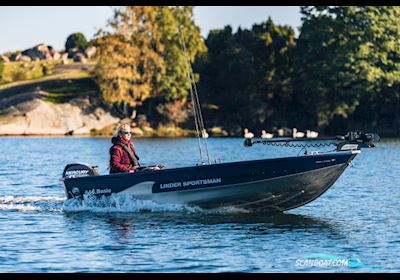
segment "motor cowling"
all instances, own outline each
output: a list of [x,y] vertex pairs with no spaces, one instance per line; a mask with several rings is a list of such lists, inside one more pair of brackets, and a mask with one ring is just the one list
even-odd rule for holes
[[81,177],[94,176],[98,176],[98,167],[96,166],[91,166],[87,164],[81,163],[71,163],[73,164],[68,164],[64,169],[62,176],[64,178],[74,178]]

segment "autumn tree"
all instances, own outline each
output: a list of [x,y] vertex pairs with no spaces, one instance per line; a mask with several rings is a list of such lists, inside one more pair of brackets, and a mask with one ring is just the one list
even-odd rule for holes
[[117,105],[117,108],[121,108],[124,115],[128,115],[128,106],[135,108],[140,105],[149,97],[158,93],[156,85],[165,73],[165,64],[161,54],[164,48],[161,42],[161,33],[159,23],[156,19],[158,13],[159,7],[147,6],[129,6],[115,9],[113,18],[109,20],[108,27],[112,30],[108,31],[101,30],[96,41],[99,57],[95,70],[95,76],[105,102]]
[[[187,110],[188,104],[188,95],[190,84],[187,76],[186,59],[181,44],[181,38],[186,44],[187,54],[191,63],[195,61],[197,57],[205,53],[206,49],[198,27],[194,23],[192,7],[146,6],[131,6],[116,9],[114,16],[109,22],[110,31],[101,31],[96,41],[99,51],[99,59],[95,71],[97,80],[100,86],[104,100],[108,103],[118,104],[122,107],[125,115],[127,106],[138,108],[140,105],[142,111],[151,116],[162,113],[160,118],[175,122],[174,114],[171,110]],[[166,106],[171,102],[176,104],[172,106]]]

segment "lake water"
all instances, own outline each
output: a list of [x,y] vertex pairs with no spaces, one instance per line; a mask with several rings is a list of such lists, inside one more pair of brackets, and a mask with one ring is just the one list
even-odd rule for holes
[[[219,209],[208,211],[190,207],[171,205],[159,205],[150,202],[129,200],[119,204],[102,204],[92,200],[82,204],[66,202],[62,183],[59,179],[65,165],[74,162],[85,162],[98,165],[100,173],[108,173],[107,166],[109,158],[108,151],[111,144],[109,139],[64,137],[2,137],[0,142],[0,272],[317,272],[400,272],[400,140],[384,139],[373,149],[363,149],[353,162],[354,166],[348,168],[330,190],[311,203],[283,214],[247,213],[238,209]],[[163,163],[170,167],[198,164],[198,153],[197,140],[192,138],[177,139],[139,139],[135,141],[142,165]],[[209,138],[208,144],[212,158],[218,157],[224,162],[298,155],[299,149],[273,147],[261,145],[250,148],[243,147],[243,140],[238,138]],[[326,265],[322,262],[336,257],[343,261],[341,265]],[[320,262],[314,263],[305,261],[311,255]]]

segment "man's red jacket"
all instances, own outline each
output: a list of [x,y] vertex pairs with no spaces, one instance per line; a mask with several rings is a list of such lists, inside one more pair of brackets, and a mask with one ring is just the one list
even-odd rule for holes
[[134,166],[134,162],[130,158],[128,152],[121,146],[115,143],[120,142],[129,148],[138,161],[139,159],[133,146],[131,142],[124,139],[118,135],[117,137],[113,137],[112,140],[113,145],[110,149],[110,173],[131,172],[135,171],[138,166]]

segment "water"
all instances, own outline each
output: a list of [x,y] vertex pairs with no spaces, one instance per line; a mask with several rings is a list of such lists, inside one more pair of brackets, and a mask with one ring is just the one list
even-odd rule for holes
[[[376,149],[365,149],[355,158],[353,167],[348,168],[331,189],[311,203],[283,214],[250,213],[232,208],[208,210],[192,207],[173,205],[160,205],[150,202],[118,198],[114,201],[104,200],[87,201],[84,205],[73,202],[66,202],[63,187],[59,179],[65,164],[73,162],[86,162],[99,165],[99,173],[107,173],[109,139],[89,138],[40,138],[6,137],[0,139],[0,272],[316,272],[399,272],[400,268],[400,163],[400,140],[382,140]],[[170,167],[192,165],[198,163],[198,148],[196,139],[137,139],[136,146],[143,165],[163,163]],[[298,149],[280,148],[261,145],[250,148],[243,148],[242,139],[234,138],[210,139],[208,143],[212,157],[220,157],[223,162],[295,155],[299,153]],[[312,254],[323,254],[338,257],[344,260],[358,259],[358,265],[330,266],[310,266],[300,262]]]

